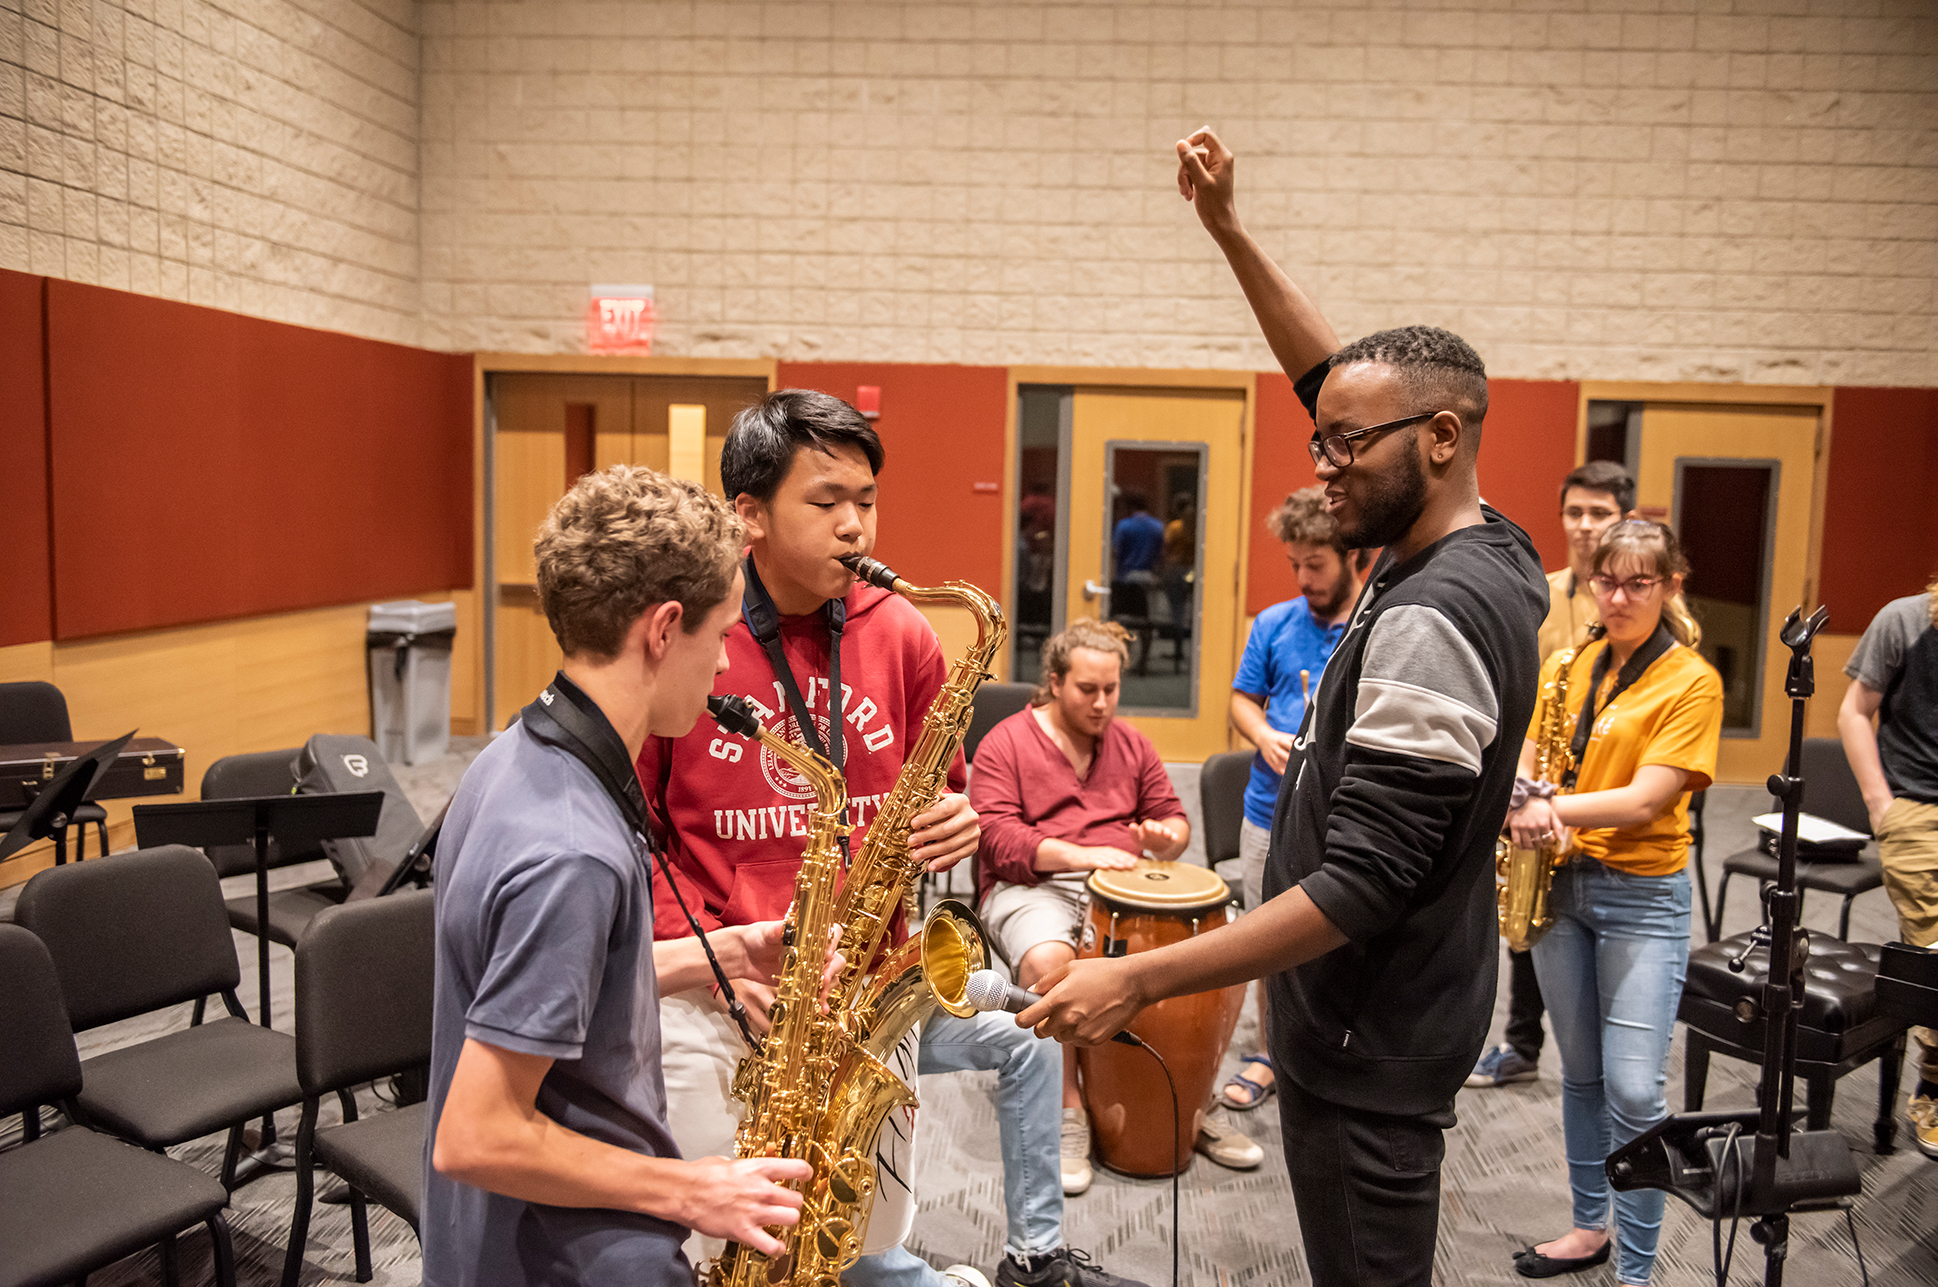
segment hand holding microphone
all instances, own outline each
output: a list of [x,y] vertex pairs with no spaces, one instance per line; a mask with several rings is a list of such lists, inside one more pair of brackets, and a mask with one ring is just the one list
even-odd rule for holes
[[[966,999],[973,1008],[983,1012],[1001,1010],[1018,1015],[1044,998],[1039,995],[1005,981],[996,970],[984,969],[971,973],[966,986]],[[1127,1030],[1116,1033],[1110,1040],[1126,1045],[1143,1046],[1143,1042]]]

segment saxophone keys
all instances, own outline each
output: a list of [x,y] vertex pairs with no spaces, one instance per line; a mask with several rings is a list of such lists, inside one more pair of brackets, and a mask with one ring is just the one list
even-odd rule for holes
[[838,1216],[825,1219],[815,1231],[816,1250],[824,1260],[839,1263],[854,1238],[852,1223],[846,1219]]

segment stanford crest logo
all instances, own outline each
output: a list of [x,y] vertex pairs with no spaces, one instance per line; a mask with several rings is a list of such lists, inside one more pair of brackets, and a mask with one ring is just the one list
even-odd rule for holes
[[[771,749],[763,744],[760,751],[760,764],[764,777],[771,789],[784,798],[795,800],[813,800],[816,794],[807,779],[792,766],[780,760]],[[791,714],[770,730],[784,740],[805,746],[807,741],[801,735],[798,723]],[[829,744],[829,720],[824,716],[814,714],[813,719],[823,747]]]

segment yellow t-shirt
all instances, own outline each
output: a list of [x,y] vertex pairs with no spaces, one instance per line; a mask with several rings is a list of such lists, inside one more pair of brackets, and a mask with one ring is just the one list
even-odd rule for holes
[[[1632,782],[1640,766],[1657,764],[1689,772],[1686,789],[1652,819],[1638,826],[1581,830],[1575,837],[1576,851],[1616,869],[1636,875],[1668,875],[1681,870],[1687,863],[1689,840],[1687,810],[1690,793],[1706,789],[1712,781],[1718,753],[1723,705],[1723,686],[1715,670],[1694,650],[1675,643],[1614,701],[1602,707],[1617,679],[1617,669],[1611,665],[1596,698],[1597,713],[1573,790],[1582,793],[1622,788]],[[1570,737],[1584,701],[1596,658],[1609,647],[1605,640],[1580,648],[1571,664],[1567,715],[1562,722]],[[1543,662],[1541,694],[1528,735],[1534,738],[1552,693],[1548,685],[1559,670],[1561,652]]]
[[1570,568],[1564,568],[1546,577],[1550,588],[1550,609],[1538,630],[1538,652],[1543,661],[1562,649],[1580,646],[1586,641],[1588,630],[1598,619],[1598,605],[1584,578],[1578,582]]

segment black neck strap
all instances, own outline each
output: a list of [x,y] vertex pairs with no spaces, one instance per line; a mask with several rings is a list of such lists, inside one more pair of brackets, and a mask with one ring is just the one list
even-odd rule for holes
[[662,871],[691,930],[699,940],[729,1012],[750,1048],[758,1053],[762,1046],[708,939],[684,900],[671,866],[647,824],[645,796],[636,769],[622,739],[598,705],[561,671],[533,703],[522,710],[519,719],[534,736],[556,745],[583,763],[596,777],[619,808],[626,823],[640,837]]
[[1617,674],[1615,684],[1606,701],[1597,706],[1596,695],[1606,678],[1613,654],[1612,645],[1604,648],[1597,657],[1592,668],[1588,690],[1577,718],[1571,745],[1571,765],[1561,784],[1564,790],[1571,790],[1576,781],[1592,728],[1600,711],[1606,711],[1623,692],[1641,677],[1651,664],[1674,645],[1675,640],[1665,623],[1659,622],[1655,631],[1630,657]]
[[825,744],[785,655],[782,644],[779,615],[750,555],[744,562],[743,616],[752,634],[765,652],[776,680],[782,685],[805,746],[828,759],[837,769],[844,767],[844,746],[843,729],[844,706],[841,676],[841,644],[845,623],[845,602],[840,599],[828,599],[824,608],[829,634],[829,669],[830,733]]

